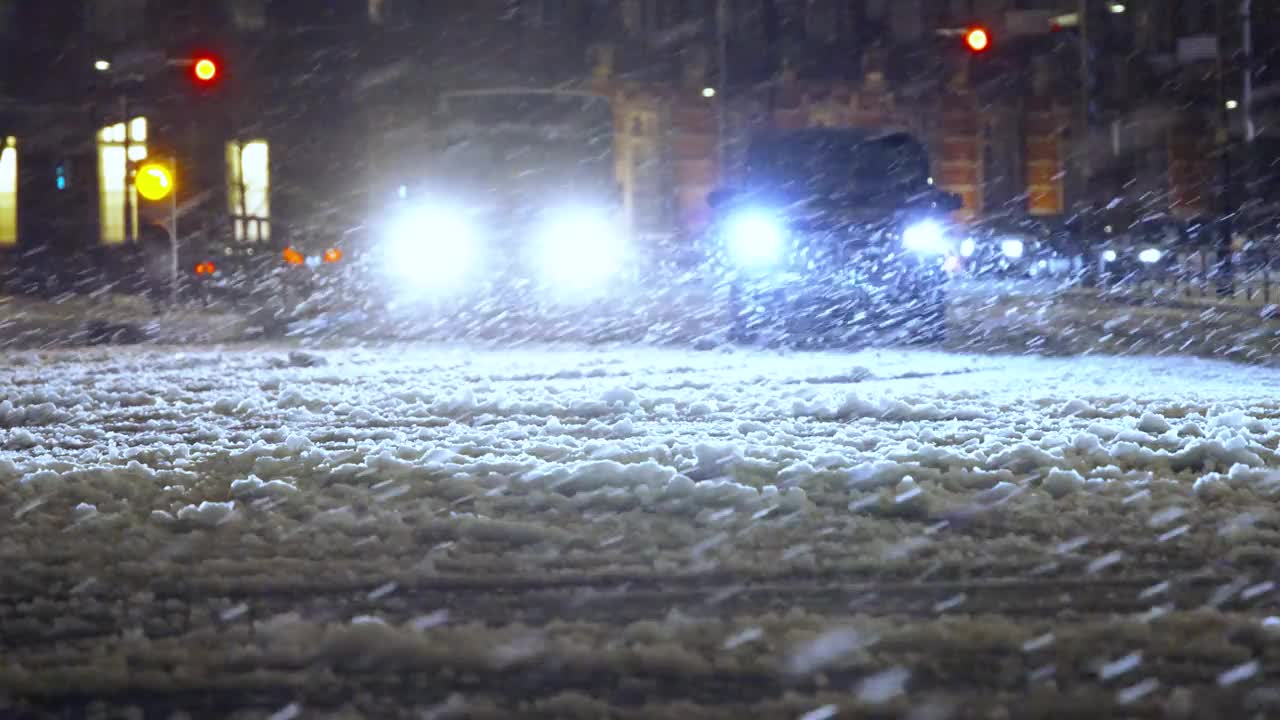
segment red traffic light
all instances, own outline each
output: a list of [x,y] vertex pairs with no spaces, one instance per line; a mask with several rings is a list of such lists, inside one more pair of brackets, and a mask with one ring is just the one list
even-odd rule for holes
[[986,29],[979,27],[969,29],[964,36],[966,46],[973,52],[978,53],[986,51],[990,47],[991,41],[991,37]]
[[207,57],[196,58],[191,70],[196,80],[202,83],[209,83],[214,81],[217,77],[219,73],[219,67],[216,61]]

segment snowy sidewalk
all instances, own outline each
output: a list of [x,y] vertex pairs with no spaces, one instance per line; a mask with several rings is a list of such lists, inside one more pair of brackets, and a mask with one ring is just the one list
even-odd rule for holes
[[108,342],[171,344],[188,344],[231,341],[246,338],[252,324],[237,315],[191,307],[154,313],[145,298],[125,295],[102,295],[97,297],[71,296],[56,301],[20,296],[0,296],[0,347],[9,349],[65,347]]
[[1093,354],[1128,355],[1189,355],[1261,364],[1280,363],[1280,320],[1275,319],[1273,309],[1228,302],[1214,303],[1139,302],[1134,298],[1046,283],[970,283],[957,286],[949,308],[950,347],[967,351],[1031,353],[1054,355]]

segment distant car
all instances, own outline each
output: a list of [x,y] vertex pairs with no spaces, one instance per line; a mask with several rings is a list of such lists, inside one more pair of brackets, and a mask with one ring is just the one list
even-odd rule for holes
[[989,220],[970,228],[960,244],[963,271],[966,276],[974,278],[1029,279],[1070,276],[1077,268],[1077,259],[1059,243],[1050,228],[1041,223],[1024,219],[1019,220],[1003,219]]
[[1089,244],[1095,255],[1093,261],[1100,264],[1102,278],[1109,284],[1113,284],[1146,279],[1154,273],[1164,273],[1174,268],[1180,252],[1187,249],[1190,243],[1185,223],[1165,214],[1153,214],[1140,217],[1124,225],[1115,222],[1102,225],[1100,235]]
[[718,190],[709,198],[715,213],[709,248],[712,271],[728,289],[733,313],[732,338],[740,342],[770,341],[790,345],[859,344],[872,337],[890,333],[909,340],[936,340],[945,328],[945,284],[957,260],[959,239],[948,218],[961,205],[958,197],[933,187],[927,152],[920,142],[906,133],[879,133],[855,129],[806,129],[770,132],[755,136],[748,147],[745,177],[740,186]]

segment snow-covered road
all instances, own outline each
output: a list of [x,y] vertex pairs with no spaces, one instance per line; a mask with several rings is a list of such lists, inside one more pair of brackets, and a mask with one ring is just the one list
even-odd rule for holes
[[827,718],[867,712],[876,717],[1236,717],[1280,714],[1280,512],[1280,371],[1169,357],[1043,359],[886,351],[851,355],[390,346],[301,352],[274,346],[202,352],[124,348],[5,355],[0,371],[0,717],[266,717]]

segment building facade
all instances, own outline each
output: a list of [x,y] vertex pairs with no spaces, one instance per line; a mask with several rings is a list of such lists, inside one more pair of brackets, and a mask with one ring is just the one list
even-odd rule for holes
[[[1190,215],[1210,210],[1223,185],[1215,153],[1247,130],[1239,110],[1245,69],[1239,60],[1244,28],[1252,26],[1255,142],[1267,143],[1271,99],[1279,95],[1273,60],[1280,9],[1258,2],[1247,25],[1236,1],[1181,0],[729,0],[346,0],[327,4],[306,0],[69,0],[55,4],[0,1],[0,247],[128,244],[143,223],[127,181],[129,168],[146,153],[179,157],[184,232],[227,232],[264,242],[287,229],[357,226],[396,135],[421,123],[438,92],[465,87],[524,86],[588,87],[615,101],[618,176],[633,223],[645,232],[678,234],[707,222],[706,193],[733,180],[743,139],[763,127],[852,126],[912,131],[928,143],[939,185],[962,196],[966,219],[1005,215],[1059,218],[1082,206],[1116,200]],[[225,72],[211,88],[194,87],[181,63],[201,53],[216,57]],[[981,55],[966,51],[956,33],[977,24],[990,30],[993,46]]]

